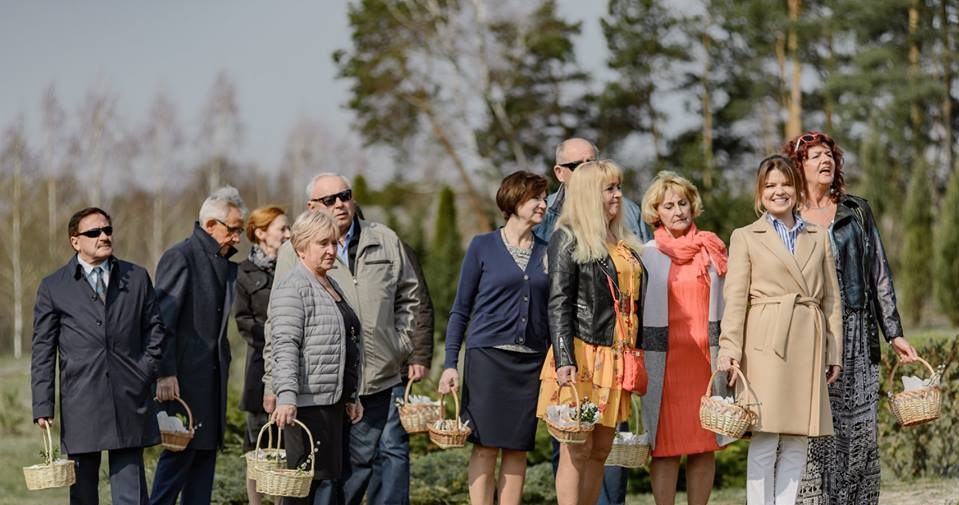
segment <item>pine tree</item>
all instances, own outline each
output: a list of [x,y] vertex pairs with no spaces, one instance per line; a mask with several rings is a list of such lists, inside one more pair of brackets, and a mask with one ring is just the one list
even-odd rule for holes
[[912,169],[913,174],[905,204],[903,228],[904,243],[901,255],[901,265],[897,277],[897,284],[900,297],[900,306],[907,320],[916,325],[920,323],[929,292],[929,282],[934,281],[929,260],[934,252],[930,239],[932,235],[933,215],[930,203],[932,199],[929,177],[929,169],[924,162],[919,162]]
[[933,276],[938,281],[935,292],[939,308],[946,315],[953,325],[959,324],[959,253],[959,190],[959,170],[954,170],[950,178],[938,215],[940,225],[936,236],[935,269]]
[[454,193],[447,185],[440,190],[435,226],[435,231],[428,256],[424,261],[424,270],[434,306],[435,328],[440,335],[445,335],[449,315],[456,292],[456,287],[463,254],[461,238],[457,224],[457,213]]

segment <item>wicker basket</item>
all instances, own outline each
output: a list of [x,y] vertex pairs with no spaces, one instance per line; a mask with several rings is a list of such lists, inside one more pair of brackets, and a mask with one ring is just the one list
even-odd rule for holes
[[[933,384],[918,390],[906,391],[894,394],[894,380],[896,371],[899,365],[898,360],[890,373],[888,393],[890,408],[902,426],[907,427],[921,425],[935,420],[940,416],[942,395],[939,384]],[[930,378],[935,379],[938,375],[931,365],[921,357],[917,359],[930,370]]]
[[[648,464],[650,453],[650,446],[648,443],[644,444],[634,444],[618,443],[615,439],[604,466],[618,466],[626,468],[638,468],[646,466]],[[642,423],[639,411],[634,401],[633,408],[634,414],[636,419],[637,433],[642,433]]]
[[[315,465],[314,440],[310,431],[300,420],[293,420],[307,433],[310,443],[308,447],[310,466],[308,471],[297,469],[288,469],[283,466],[269,465],[258,465],[256,474],[256,489],[258,493],[274,496],[304,497],[308,495],[313,478]],[[258,437],[256,450],[260,450],[259,444],[262,437]],[[264,427],[272,425],[272,421]]]
[[193,438],[195,433],[195,428],[191,408],[179,397],[173,397],[177,401],[183,406],[188,417],[188,432],[182,432],[160,431],[161,437],[161,444],[167,450],[173,452],[179,452],[184,450]]
[[[435,423],[428,426],[429,437],[432,442],[443,449],[463,447],[472,429],[464,425],[460,419],[460,406],[457,389],[453,388],[450,395],[453,397],[455,406],[455,427],[448,429],[441,429],[436,427]],[[441,394],[439,402],[442,406],[445,394]],[[446,416],[441,416],[442,420]]]
[[[734,438],[741,438],[749,428],[757,419],[756,414],[747,408],[747,404],[741,396],[732,404],[711,398],[713,380],[720,371],[716,370],[710,378],[705,395],[701,397],[699,416],[702,427],[719,434]],[[744,376],[737,366],[733,368],[738,376],[743,388],[743,396],[748,396],[750,389]]]
[[259,468],[282,468],[285,463],[286,451],[280,448],[282,437],[282,431],[278,431],[278,436],[275,448],[273,444],[272,430],[269,429],[271,423],[268,423],[260,429],[255,447],[259,447],[260,441],[265,430],[268,436],[268,444],[266,448],[260,449],[256,448],[245,453],[246,467],[246,479],[256,481]]
[[580,408],[580,400],[577,389],[571,384],[560,385],[560,390],[565,387],[569,387],[573,392],[575,402],[576,416],[576,425],[572,427],[560,426],[552,424],[547,418],[546,422],[548,431],[559,443],[576,444],[582,444],[586,441],[593,430],[594,426],[592,425],[585,426],[581,424],[579,416]]
[[404,396],[404,404],[398,408],[401,423],[407,433],[411,434],[427,432],[429,426],[442,418],[442,405],[438,402],[427,404],[409,404],[409,397],[413,382],[411,379],[407,384]]
[[22,468],[27,490],[38,490],[71,486],[76,481],[75,470],[75,462],[71,460],[53,460],[53,447],[51,431],[48,425],[43,427],[44,434],[43,441],[46,452],[46,463]]

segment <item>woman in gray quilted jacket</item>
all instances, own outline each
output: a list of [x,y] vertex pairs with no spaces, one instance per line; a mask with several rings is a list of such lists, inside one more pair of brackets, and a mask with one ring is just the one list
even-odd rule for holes
[[357,396],[360,357],[358,346],[360,327],[357,316],[344,299],[337,285],[326,274],[336,260],[338,229],[330,216],[323,212],[301,214],[293,225],[291,243],[300,260],[292,271],[274,287],[270,300],[272,387],[277,397],[277,406],[272,418],[281,428],[293,425],[295,419],[306,425],[312,434],[315,445],[310,447],[308,435],[297,426],[285,431],[288,468],[310,469],[310,454],[315,457],[314,480],[308,496],[303,498],[284,498],[284,505],[337,503],[341,500],[334,480],[340,478],[348,456],[349,427],[360,420],[363,412]]

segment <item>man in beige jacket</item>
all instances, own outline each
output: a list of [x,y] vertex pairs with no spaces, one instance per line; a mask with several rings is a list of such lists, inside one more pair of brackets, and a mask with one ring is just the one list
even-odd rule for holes
[[[364,409],[363,419],[351,427],[349,445],[349,464],[339,489],[330,489],[324,493],[342,494],[345,503],[359,505],[374,477],[374,465],[385,467],[381,472],[393,471],[390,480],[407,482],[383,482],[377,487],[379,491],[367,500],[370,505],[385,503],[408,504],[409,458],[408,440],[403,451],[381,451],[382,439],[392,405],[393,389],[401,383],[402,368],[409,362],[407,373],[410,380],[415,381],[427,376],[430,357],[410,359],[414,349],[413,335],[415,314],[426,303],[423,286],[398,236],[386,226],[358,218],[350,182],[338,174],[325,173],[315,176],[307,187],[309,211],[330,213],[339,228],[338,260],[328,274],[338,284],[350,306],[356,311],[362,327],[360,401]],[[288,241],[279,249],[274,282],[278,282],[287,276],[297,259]],[[275,400],[270,394],[269,383],[271,371],[269,323],[267,325],[264,355],[266,372],[264,379],[268,386],[263,405],[269,413],[273,408]],[[340,503],[339,499],[330,496],[324,503]],[[377,458],[391,458],[397,461],[377,462]],[[416,348],[425,346],[426,342],[416,342]]]

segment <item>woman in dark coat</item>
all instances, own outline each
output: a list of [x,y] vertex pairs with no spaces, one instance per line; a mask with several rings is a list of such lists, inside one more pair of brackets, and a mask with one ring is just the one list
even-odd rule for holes
[[[290,228],[287,216],[280,207],[271,206],[256,209],[250,213],[246,226],[246,235],[253,245],[248,258],[239,265],[234,313],[238,329],[248,345],[245,372],[244,387],[240,402],[240,409],[247,412],[246,433],[244,439],[244,451],[251,450],[255,444],[258,432],[268,419],[263,403],[264,386],[262,379],[264,372],[263,352],[264,342],[264,326],[266,319],[278,248],[290,238]],[[247,479],[247,491],[250,503],[256,505],[261,502],[255,490],[255,481]]]
[[875,219],[866,200],[847,193],[843,174],[843,152],[832,137],[822,132],[810,132],[789,141],[782,149],[803,172],[807,192],[806,204],[801,211],[802,218],[828,229],[835,256],[843,309],[843,371],[838,381],[829,386],[835,436],[810,441],[807,466],[797,503],[818,503],[875,505],[879,500],[880,470],[877,433],[879,393],[879,328],[904,364],[916,360],[916,350],[904,339],[891,273]]

